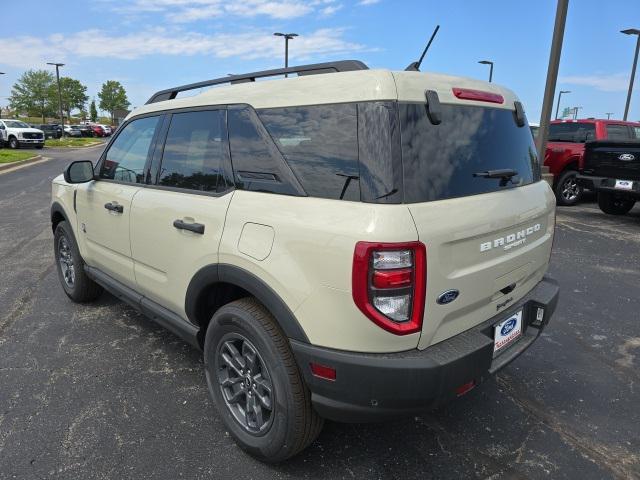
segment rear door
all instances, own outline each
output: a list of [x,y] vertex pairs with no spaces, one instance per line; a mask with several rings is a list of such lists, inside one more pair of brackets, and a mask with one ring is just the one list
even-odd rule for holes
[[148,163],[153,148],[155,136],[163,116],[150,116],[129,122],[107,149],[98,165],[97,179],[77,186],[76,203],[79,231],[82,232],[79,241],[84,243],[85,260],[89,265],[97,268],[130,287],[135,287],[135,281],[130,244],[130,219],[132,199],[146,181],[148,170]]
[[175,313],[184,316],[185,293],[192,277],[202,266],[218,263],[218,249],[228,206],[232,196],[229,153],[226,129],[226,109],[207,109],[174,113],[167,118],[164,147],[156,149],[152,170],[157,172],[154,185],[140,190],[133,199],[131,225],[131,246],[138,292]]
[[[550,256],[554,224],[554,197],[547,183],[540,180],[536,151],[528,126],[517,127],[512,109],[442,104],[442,122],[435,126],[428,118],[424,104],[399,104],[401,130],[405,200],[414,219],[420,240],[427,246],[427,298],[419,348],[423,348],[469,329],[508,309],[540,281],[545,273]],[[484,172],[509,168],[518,172],[510,178],[487,178]],[[458,297],[449,303],[437,301],[448,290],[458,290]]]

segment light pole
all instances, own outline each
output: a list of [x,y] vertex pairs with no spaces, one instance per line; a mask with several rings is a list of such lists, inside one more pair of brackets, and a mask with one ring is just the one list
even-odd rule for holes
[[59,111],[61,122],[62,131],[64,136],[64,121],[62,105],[61,89],[60,82],[59,72],[59,68],[65,65],[62,63],[57,63],[47,62],[48,65],[51,65],[56,67],[57,86],[58,90],[59,104]]
[[[2,107],[0,104],[0,119],[1,117],[2,111]],[[0,72],[0,75],[4,75],[6,73],[4,72]]]
[[[284,37],[285,41],[285,68],[288,68],[288,44],[289,40],[294,38],[298,36],[298,34],[294,33],[283,33],[277,32],[273,34],[276,36]],[[285,77],[288,77],[288,74],[285,73]]]
[[575,108],[574,106],[574,120],[577,120],[578,112],[581,108],[582,109],[584,108],[580,106],[576,106]]
[[544,160],[550,120],[552,115],[553,99],[555,95],[555,91],[561,54],[569,0],[558,0],[557,4],[553,34],[543,101],[539,131],[536,144],[539,159]]
[[489,80],[489,82],[492,82],[492,77],[493,73],[494,63],[493,61],[486,60],[482,60],[478,62],[479,64],[490,65]]
[[613,115],[614,112],[606,112],[605,114],[607,115],[607,119],[609,120],[611,115]]
[[631,98],[635,76],[635,73],[637,65],[638,57],[640,50],[640,29],[627,29],[620,32],[629,35],[637,35],[637,40],[634,58],[628,91],[624,113],[623,120],[626,121],[627,119]]
[[562,91],[562,89],[559,93],[556,108],[555,118],[556,120],[558,119],[560,100],[561,102],[561,96],[565,93],[571,93],[571,91]]

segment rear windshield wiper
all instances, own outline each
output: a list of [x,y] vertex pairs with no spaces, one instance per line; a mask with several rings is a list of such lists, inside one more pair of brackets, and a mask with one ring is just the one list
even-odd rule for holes
[[500,186],[506,186],[510,179],[518,174],[517,170],[511,169],[499,169],[495,170],[488,170],[486,171],[473,173],[473,177],[487,178],[494,179],[501,179]]

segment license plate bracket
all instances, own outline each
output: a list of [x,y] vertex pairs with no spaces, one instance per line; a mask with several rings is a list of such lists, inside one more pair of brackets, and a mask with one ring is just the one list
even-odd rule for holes
[[504,351],[522,336],[523,326],[523,310],[520,309],[500,322],[494,325],[494,357],[498,355]]

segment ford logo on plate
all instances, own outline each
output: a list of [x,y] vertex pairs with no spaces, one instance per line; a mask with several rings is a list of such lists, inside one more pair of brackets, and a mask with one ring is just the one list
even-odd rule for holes
[[459,291],[455,289],[451,289],[446,291],[439,295],[437,299],[437,303],[442,305],[450,303],[454,301],[459,295]]
[[632,161],[636,158],[635,157],[633,154],[629,153],[624,153],[618,156],[618,158],[619,160],[624,161]]
[[513,318],[509,320],[502,326],[500,334],[501,333],[502,336],[505,336],[509,334],[515,327],[517,323],[517,319]]

